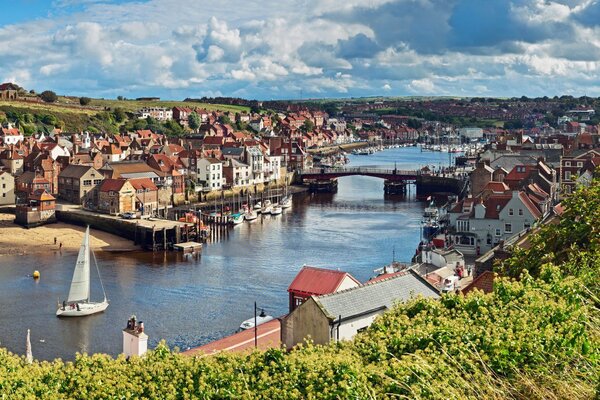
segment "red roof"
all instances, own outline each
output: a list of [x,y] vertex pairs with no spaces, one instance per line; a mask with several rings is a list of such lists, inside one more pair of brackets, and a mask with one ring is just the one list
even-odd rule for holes
[[463,294],[467,294],[475,289],[479,289],[485,293],[489,293],[493,292],[493,284],[495,276],[493,272],[489,271],[485,271],[477,277],[466,287],[462,291]]
[[344,279],[348,277],[355,281],[357,284],[361,284],[356,279],[346,272],[335,270],[325,269],[308,266],[304,266],[297,275],[288,288],[288,292],[292,292],[305,295],[322,295],[335,292],[339,287]]
[[133,179],[130,179],[130,182],[135,189],[138,190],[146,190],[157,191],[158,189],[151,179],[147,178],[137,178]]
[[509,190],[509,188],[505,183],[501,182],[493,181],[489,181],[486,185],[483,190],[490,190],[497,193],[503,193]]
[[103,192],[115,191],[116,192],[120,191],[123,186],[126,182],[126,180],[124,179],[104,179],[100,187],[100,191]]
[[484,206],[486,207],[485,214],[485,219],[498,219],[500,211],[505,207],[507,203],[511,200],[512,196],[511,194],[493,194],[484,201]]

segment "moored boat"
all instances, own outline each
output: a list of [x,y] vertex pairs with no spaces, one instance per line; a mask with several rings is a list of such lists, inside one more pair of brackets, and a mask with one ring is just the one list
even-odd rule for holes
[[283,197],[280,203],[280,205],[282,209],[286,209],[292,207],[292,199],[290,195]]
[[283,209],[282,208],[279,204],[274,204],[271,209],[271,215],[278,215],[282,214]]
[[[100,280],[104,296],[103,302],[90,302],[90,254],[93,255],[89,243],[89,225],[85,233],[83,241],[80,248],[75,267],[67,300],[63,301],[56,311],[56,315],[62,317],[71,317],[86,316],[104,311],[109,306],[101,279]],[[94,261],[100,278],[98,267],[94,256]]]

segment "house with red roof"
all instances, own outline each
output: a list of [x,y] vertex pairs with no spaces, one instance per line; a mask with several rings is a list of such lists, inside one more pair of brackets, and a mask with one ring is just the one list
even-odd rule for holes
[[320,268],[309,266],[303,266],[288,288],[289,298],[289,311],[290,313],[304,302],[311,296],[319,296],[359,286],[360,282],[348,273],[343,271]]
[[24,140],[24,136],[19,130],[18,128],[11,127],[5,128],[1,127],[0,130],[0,136],[1,142],[5,145],[15,145]]
[[135,210],[140,211],[142,215],[153,215],[158,212],[159,206],[159,195],[158,188],[150,178],[137,178],[129,180],[135,191],[136,195],[135,206]]
[[116,215],[126,212],[135,212],[136,191],[131,183],[128,179],[111,179],[109,178],[102,181],[99,187],[98,194],[98,211]]
[[450,241],[456,249],[465,254],[482,254],[488,251],[499,243],[522,231],[530,228],[542,217],[543,213],[536,205],[530,196],[524,191],[515,190],[502,193],[492,193],[485,197],[468,198],[454,204],[448,213],[451,227]]

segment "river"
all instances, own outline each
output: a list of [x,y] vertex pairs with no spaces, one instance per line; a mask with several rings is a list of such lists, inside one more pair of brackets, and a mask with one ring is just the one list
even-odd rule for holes
[[[75,252],[52,253],[40,256],[6,256],[0,258],[0,346],[24,355],[26,331],[30,329],[34,357],[47,360],[56,358],[73,359],[76,352],[119,354],[122,346],[122,329],[132,313],[144,323],[151,348],[164,338],[168,345],[184,350],[233,333],[242,321],[252,316],[254,301],[269,314],[278,316],[287,312],[288,302],[287,287],[303,264],[345,270],[363,282],[373,276],[373,270],[392,261],[393,248],[399,261],[409,261],[420,239],[420,220],[424,204],[414,199],[414,188],[407,197],[383,197],[383,179],[356,176],[340,178],[336,194],[295,194],[293,207],[279,216],[266,216],[233,228],[226,240],[205,244],[201,257],[187,257],[174,253],[134,253],[115,254],[99,252],[97,256],[110,305],[106,312],[83,318],[55,318],[57,300],[67,295],[76,256]],[[419,148],[390,149],[367,156],[350,156],[350,166],[370,166],[412,169],[425,165],[448,166],[448,153],[420,152]],[[92,299],[100,299],[102,293],[93,270]],[[36,269],[41,271],[41,279],[35,281],[27,275]]]

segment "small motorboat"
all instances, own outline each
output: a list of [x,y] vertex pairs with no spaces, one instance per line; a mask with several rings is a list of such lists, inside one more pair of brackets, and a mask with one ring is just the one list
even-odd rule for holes
[[246,221],[252,221],[257,219],[258,215],[257,211],[253,210],[249,211],[250,212],[245,213],[244,217]]
[[282,214],[283,210],[281,206],[277,204],[274,204],[271,209],[271,215],[278,215]]
[[[264,310],[262,310],[260,314],[261,315],[256,316],[256,326],[260,326],[260,325],[268,322],[274,320],[274,317],[265,314]],[[239,328],[240,330],[244,330],[253,329],[255,326],[255,318],[253,317],[243,321]]]
[[258,201],[260,202],[258,202],[254,205],[253,210],[259,212],[262,210],[262,202]]
[[244,219],[244,214],[242,213],[236,213],[230,215],[229,219],[233,225],[237,225],[243,223]]

